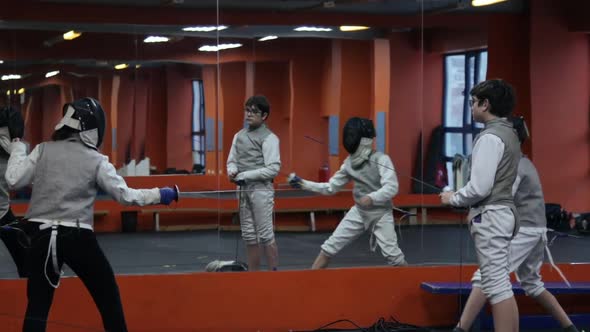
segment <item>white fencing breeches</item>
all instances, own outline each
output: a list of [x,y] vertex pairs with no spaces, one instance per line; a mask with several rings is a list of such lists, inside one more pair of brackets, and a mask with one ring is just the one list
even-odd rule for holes
[[510,280],[510,259],[509,255],[510,243],[515,225],[515,218],[510,208],[506,207],[491,209],[484,209],[484,211],[470,220],[470,231],[473,238],[479,265],[479,269],[474,275],[472,281],[474,287],[480,287],[492,305],[496,304],[513,296],[512,286]]
[[354,205],[341,221],[331,236],[325,241],[321,247],[322,251],[329,257],[336,255],[339,251],[359,237],[363,233],[368,230],[372,232],[372,239],[374,239],[382,254],[390,265],[397,265],[406,264],[404,255],[398,245],[395,231],[393,215],[391,210],[387,209],[361,210]]
[[259,182],[254,182],[241,187],[241,191],[238,192],[239,206],[239,212],[242,235],[243,240],[249,245],[263,244],[264,245],[272,244],[274,240],[273,218],[274,204],[274,195],[273,184],[270,182],[265,183]]

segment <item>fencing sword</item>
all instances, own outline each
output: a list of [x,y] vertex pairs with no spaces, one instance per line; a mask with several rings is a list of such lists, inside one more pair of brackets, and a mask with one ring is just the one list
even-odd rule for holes
[[[296,192],[301,190],[295,189],[279,189],[281,188],[273,189],[239,189],[217,190],[186,191],[180,191],[178,187],[179,186],[175,186],[175,190],[179,199],[182,198],[214,198],[213,195],[226,194],[237,194],[245,192],[271,191]],[[404,214],[404,217],[411,216],[416,216],[416,213],[409,212],[399,208],[393,207],[393,211],[394,210],[400,213]],[[351,191],[353,190],[348,189],[342,190],[344,192]]]
[[[384,165],[381,164],[375,161],[371,161],[368,159],[365,160],[368,161],[382,167],[386,168],[395,172],[400,175],[411,179],[415,181],[432,189],[434,189],[439,193],[444,192],[442,191],[445,191],[440,188],[428,183],[424,181],[408,175],[406,175],[388,166]],[[316,143],[323,145],[327,144],[326,143],[322,141],[312,137],[308,135],[304,135],[304,137]]]

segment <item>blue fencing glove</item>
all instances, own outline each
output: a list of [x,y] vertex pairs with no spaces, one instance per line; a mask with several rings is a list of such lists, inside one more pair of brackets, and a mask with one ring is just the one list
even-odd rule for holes
[[302,179],[294,173],[291,173],[288,178],[289,185],[294,188],[299,189],[303,188],[302,187]]
[[173,201],[178,201],[178,188],[176,185],[175,188],[165,187],[159,189],[161,198],[160,201],[161,204],[168,205]]

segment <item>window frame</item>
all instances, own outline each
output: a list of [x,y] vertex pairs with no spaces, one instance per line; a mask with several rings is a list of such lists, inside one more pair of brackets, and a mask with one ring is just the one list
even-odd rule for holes
[[[445,53],[443,59],[443,97],[442,110],[443,144],[443,155],[449,178],[449,185],[452,185],[453,180],[451,175],[453,156],[447,156],[448,138],[449,134],[461,134],[461,153],[466,156],[471,154],[472,144],[473,139],[481,130],[483,125],[474,122],[472,118],[469,102],[469,92],[475,84],[484,80],[486,77],[480,78],[482,59],[484,52],[487,60],[488,50],[485,48],[474,50],[457,52]],[[449,88],[449,70],[447,67],[447,58],[451,56],[458,56],[464,56],[464,76],[463,99],[462,125],[458,127],[448,126],[446,124],[451,108],[447,107],[447,93]],[[470,66],[470,59],[473,59],[473,71]],[[485,72],[487,77],[487,61],[486,59],[485,68]]]

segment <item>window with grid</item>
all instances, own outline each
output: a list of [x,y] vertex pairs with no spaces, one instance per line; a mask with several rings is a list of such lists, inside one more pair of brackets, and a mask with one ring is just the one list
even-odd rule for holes
[[444,141],[444,149],[447,171],[449,175],[449,186],[453,187],[452,166],[452,160],[455,154],[461,154],[466,156],[471,153],[473,139],[484,125],[472,121],[471,110],[469,104],[469,92],[475,84],[485,80],[486,76],[488,55],[487,50],[480,50],[467,52],[449,54],[445,55],[444,68],[444,90],[443,113]]
[[193,94],[192,126],[192,145],[193,167],[192,173],[200,174],[205,172],[205,167],[205,111],[203,82],[200,80],[192,80]]

